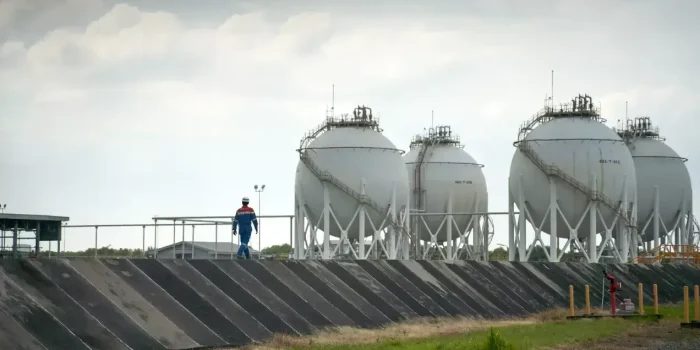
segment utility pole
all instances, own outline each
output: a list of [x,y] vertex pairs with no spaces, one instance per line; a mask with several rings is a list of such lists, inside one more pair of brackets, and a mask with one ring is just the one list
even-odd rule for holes
[[[261,194],[264,190],[266,185],[262,184],[259,188],[258,184],[254,185],[254,189],[258,194],[258,209],[259,207],[258,213],[261,214]],[[261,219],[259,219],[258,222],[258,238],[259,242],[258,247],[259,250],[258,255],[258,259],[260,260],[262,256],[261,235]]]

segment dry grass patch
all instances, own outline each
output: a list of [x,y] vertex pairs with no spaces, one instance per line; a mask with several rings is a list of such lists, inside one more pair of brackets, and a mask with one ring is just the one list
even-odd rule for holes
[[478,320],[467,318],[426,318],[409,320],[401,323],[393,324],[383,328],[371,329],[366,329],[346,327],[327,329],[310,336],[297,337],[286,335],[276,335],[269,341],[263,344],[251,345],[244,348],[250,350],[267,350],[294,347],[298,348],[309,347],[316,345],[370,344],[391,340],[422,339],[440,336],[456,335],[487,330],[492,327],[501,328],[505,327],[530,325],[538,323],[564,320],[570,310],[561,308],[562,309],[553,309],[524,318],[519,318],[495,320]]

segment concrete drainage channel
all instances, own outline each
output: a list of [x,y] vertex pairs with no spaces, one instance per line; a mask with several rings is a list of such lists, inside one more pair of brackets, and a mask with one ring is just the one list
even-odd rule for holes
[[[150,259],[51,259],[47,260],[0,260],[0,309],[0,337],[12,340],[15,348],[38,349],[91,349],[211,349],[265,342],[275,333],[306,335],[325,328],[340,326],[367,328],[379,327],[419,317],[464,317],[490,319],[522,316],[556,307],[569,307],[569,285],[575,285],[577,295],[583,295],[584,284],[590,285],[590,300],[601,300],[602,269],[613,271],[617,279],[627,286],[645,285],[643,297],[648,306],[653,301],[652,285],[657,283],[659,304],[683,301],[683,287],[700,282],[700,270],[688,265],[614,265],[567,263],[530,263],[459,261],[454,262],[401,260],[359,261],[154,260]],[[637,287],[619,290],[620,298],[638,299]],[[584,300],[576,300],[575,307],[584,307]]]

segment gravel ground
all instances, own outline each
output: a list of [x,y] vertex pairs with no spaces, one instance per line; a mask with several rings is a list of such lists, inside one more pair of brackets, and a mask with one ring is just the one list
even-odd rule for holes
[[638,328],[608,339],[576,345],[560,346],[552,348],[559,350],[610,350],[608,349],[623,350],[700,350],[700,329],[680,329],[679,324],[676,322],[663,321],[653,325],[641,326]]
[[[650,347],[647,349],[670,350],[695,350],[700,349],[700,339],[695,340],[690,340],[675,342],[661,342],[654,347]],[[700,333],[698,336],[700,337]]]

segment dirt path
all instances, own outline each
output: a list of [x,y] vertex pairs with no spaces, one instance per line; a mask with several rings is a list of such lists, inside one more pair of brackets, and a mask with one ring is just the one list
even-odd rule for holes
[[649,350],[695,350],[700,349],[700,329],[680,329],[678,321],[662,321],[657,323],[645,325],[640,325],[615,337],[593,342],[588,342],[576,345],[571,345],[554,347],[548,349],[555,350],[602,350],[613,349],[618,350],[622,349]]

